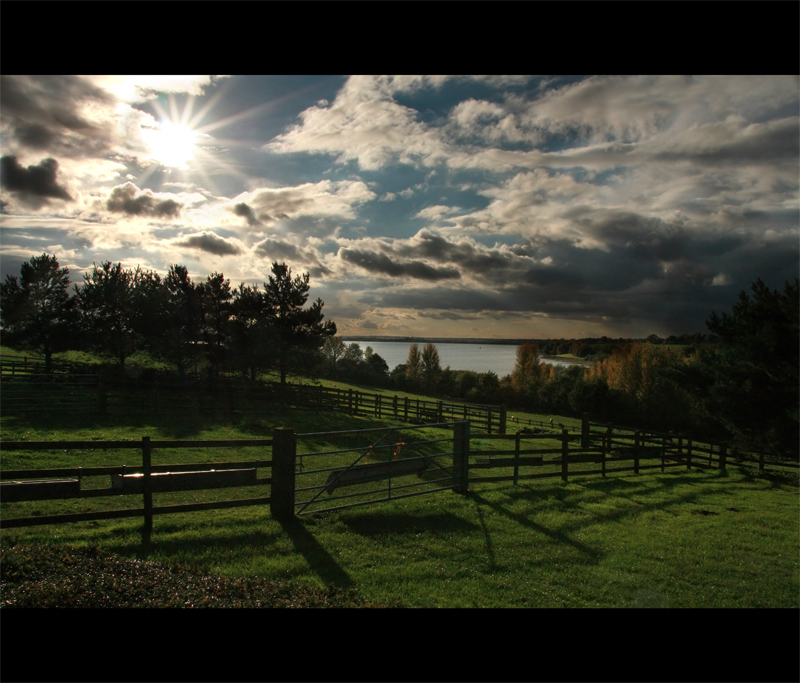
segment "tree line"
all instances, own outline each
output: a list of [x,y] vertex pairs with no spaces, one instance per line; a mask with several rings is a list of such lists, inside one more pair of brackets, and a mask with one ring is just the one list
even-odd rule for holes
[[253,378],[267,369],[277,371],[283,384],[290,370],[303,366],[304,360],[315,359],[325,339],[336,334],[335,322],[324,320],[322,299],[306,306],[310,287],[308,273],[295,276],[287,265],[275,262],[264,286],[240,284],[236,289],[222,273],[210,273],[203,282],[193,282],[185,266],[172,264],[164,278],[153,270],[123,268],[120,263],[103,262],[84,274],[81,286],[71,285],[68,268],[60,266],[56,257],[44,253],[22,264],[19,277],[10,275],[0,286],[0,321],[3,343],[16,348],[37,350],[45,356],[46,372],[51,370],[53,353],[71,349],[92,349],[112,356],[121,370],[130,355],[142,349],[172,364],[181,375],[201,367],[212,375],[234,371]]
[[[800,280],[786,283],[783,292],[769,289],[760,279],[742,293],[729,314],[712,312],[706,323],[711,336],[693,335],[683,346],[652,336],[642,343],[595,339],[595,350],[604,350],[589,368],[577,365],[559,368],[543,363],[541,348],[535,343],[519,344],[514,371],[501,379],[494,373],[442,368],[435,344],[411,345],[406,363],[391,369],[375,351],[336,338],[336,324],[323,318],[321,298],[306,307],[310,286],[308,273],[294,276],[286,264],[274,263],[264,286],[239,284],[236,288],[219,272],[195,284],[184,266],[171,265],[165,277],[153,271],[104,262],[83,275],[82,285],[71,286],[68,269],[60,267],[56,258],[45,253],[22,264],[19,277],[9,275],[0,287],[0,324],[3,344],[22,349],[34,349],[43,354],[49,371],[54,353],[69,349],[93,349],[113,356],[121,370],[130,354],[142,349],[170,363],[182,375],[199,368],[213,376],[231,372],[254,379],[267,370],[277,372],[283,384],[290,372],[405,390],[540,413],[589,414],[592,419],[725,439],[746,450],[779,452],[797,458],[798,431]],[[565,341],[549,342],[551,354]],[[572,343],[569,352],[589,351]]]
[[798,320],[800,313],[800,281],[785,284],[784,291],[770,290],[760,279],[753,284],[750,293],[742,292],[730,313],[711,313],[706,323],[710,335],[686,335],[681,345],[653,336],[642,342],[606,340],[610,348],[590,366],[555,367],[544,362],[538,343],[519,344],[513,373],[501,378],[492,372],[480,373],[442,368],[435,344],[411,345],[406,362],[390,371],[383,360],[369,348],[362,354],[358,344],[347,345],[336,337],[326,340],[323,350],[327,376],[479,403],[505,404],[508,408],[547,414],[588,414],[592,419],[650,429],[679,432],[725,441],[742,450],[778,453],[797,459],[800,436],[798,408],[800,388],[800,338]]

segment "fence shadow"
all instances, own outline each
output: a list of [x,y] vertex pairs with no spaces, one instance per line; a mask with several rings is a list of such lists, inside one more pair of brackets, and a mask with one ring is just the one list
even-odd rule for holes
[[342,588],[353,588],[357,585],[347,573],[309,531],[301,521],[295,518],[281,522],[281,526],[294,545],[296,550],[305,558],[311,570],[315,572],[327,585]]
[[464,532],[478,530],[478,526],[451,513],[445,512],[420,515],[413,515],[406,513],[379,513],[373,512],[364,514],[343,516],[341,521],[353,532],[362,536],[371,537],[392,534],[407,536],[420,532],[429,532],[433,529],[437,532]]
[[[477,504],[486,506],[494,510],[525,527],[542,534],[556,541],[570,546],[584,555],[587,561],[595,563],[601,559],[603,555],[601,551],[579,541],[573,539],[563,530],[554,530],[532,521],[529,517],[512,511],[497,502],[490,500],[476,492],[469,492],[465,495]],[[487,539],[487,544],[491,542]]]

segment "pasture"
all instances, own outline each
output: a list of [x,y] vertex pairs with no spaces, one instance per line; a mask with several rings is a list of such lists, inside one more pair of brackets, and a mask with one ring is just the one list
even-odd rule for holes
[[[570,477],[568,484],[557,479],[471,484],[467,494],[446,491],[367,506],[303,516],[286,523],[273,519],[267,506],[173,514],[155,518],[151,540],[143,545],[140,518],[116,519],[1,530],[3,545],[38,543],[91,548],[123,558],[160,562],[199,574],[286,582],[313,590],[349,590],[371,605],[449,608],[525,607],[800,608],[800,519],[797,481],[730,465],[727,471],[687,469]],[[306,433],[394,426],[392,419],[260,404],[235,412],[165,401],[157,412],[134,403],[105,414],[50,411],[0,416],[0,437],[4,440],[106,440],[124,439],[265,439],[279,426]],[[2,469],[108,465],[112,454],[96,448],[76,455],[54,451],[3,455]],[[50,514],[52,501],[24,503],[36,514]],[[321,437],[308,445],[311,450],[327,450],[336,444]],[[517,420],[547,421],[551,416],[515,413]],[[203,452],[206,461],[226,460],[228,452]],[[572,430],[579,421],[552,415]],[[6,517],[9,503],[0,503]]]

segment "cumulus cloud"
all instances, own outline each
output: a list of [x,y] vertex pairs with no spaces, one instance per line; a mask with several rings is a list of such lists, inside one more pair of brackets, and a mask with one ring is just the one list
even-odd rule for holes
[[44,159],[36,165],[30,165],[26,168],[21,165],[15,156],[3,156],[0,160],[0,182],[5,189],[15,193],[22,202],[33,208],[38,208],[47,203],[47,199],[58,199],[68,201],[72,198],[65,188],[58,184],[57,179],[59,165],[55,159],[51,158]]
[[153,196],[152,192],[148,190],[142,191],[132,183],[129,182],[113,189],[106,203],[106,208],[112,212],[120,212],[135,216],[151,216],[165,218],[174,218],[179,217],[182,205],[172,199],[158,199]]
[[369,251],[341,248],[338,253],[338,257],[348,263],[355,265],[370,272],[388,275],[393,277],[410,278],[434,282],[440,280],[461,278],[458,269],[450,267],[437,268],[420,261],[397,261],[384,254]]
[[429,164],[445,157],[448,151],[439,136],[418,119],[416,110],[398,103],[393,96],[396,91],[416,87],[411,81],[400,87],[394,86],[384,77],[351,77],[337,95],[333,103],[327,106],[318,104],[304,111],[300,116],[301,122],[277,137],[265,147],[270,151],[280,153],[299,152],[333,153],[341,163],[353,160],[364,170],[377,170],[392,162],[412,165]]
[[203,251],[217,256],[236,255],[243,253],[243,248],[238,244],[231,240],[227,240],[219,236],[212,231],[205,230],[199,233],[189,235],[172,241],[175,246],[186,247]]

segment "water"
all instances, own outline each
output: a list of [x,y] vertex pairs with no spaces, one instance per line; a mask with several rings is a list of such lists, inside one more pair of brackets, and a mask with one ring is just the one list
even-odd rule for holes
[[[517,345],[495,344],[448,343],[434,343],[440,357],[440,364],[443,369],[449,366],[451,370],[469,370],[480,373],[492,371],[500,378],[513,372],[516,362]],[[410,347],[414,342],[380,341],[345,341],[346,345],[357,343],[364,351],[368,345],[386,361],[390,371],[400,364],[406,364]],[[574,364],[570,361],[546,359],[542,362],[559,366],[568,366]],[[426,342],[416,342],[421,352]]]

